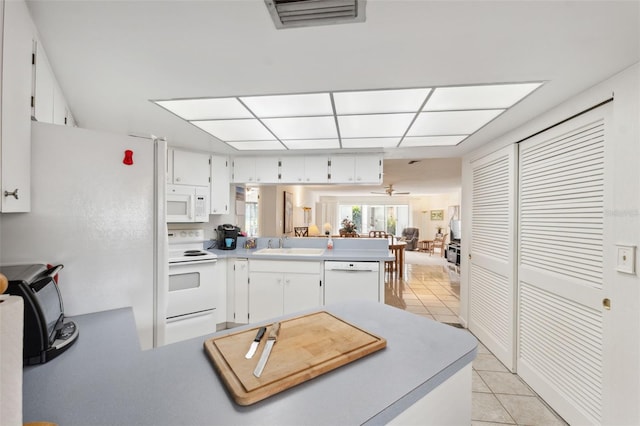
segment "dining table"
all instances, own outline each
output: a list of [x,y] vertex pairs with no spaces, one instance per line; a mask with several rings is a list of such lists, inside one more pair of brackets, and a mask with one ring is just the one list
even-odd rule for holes
[[403,278],[404,262],[404,256],[405,250],[407,243],[403,241],[394,241],[389,244],[389,248],[393,255],[395,259],[391,263],[391,272],[398,274],[398,277]]

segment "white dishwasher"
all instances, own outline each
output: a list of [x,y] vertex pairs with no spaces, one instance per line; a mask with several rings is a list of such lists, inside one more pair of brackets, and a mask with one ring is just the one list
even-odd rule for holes
[[379,262],[365,262],[325,261],[324,264],[324,303],[326,304],[349,300],[368,300],[380,302]]

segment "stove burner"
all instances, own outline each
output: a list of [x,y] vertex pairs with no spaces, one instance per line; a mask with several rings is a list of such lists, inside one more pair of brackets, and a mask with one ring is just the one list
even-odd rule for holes
[[184,256],[203,256],[208,254],[200,250],[187,250],[184,252]]

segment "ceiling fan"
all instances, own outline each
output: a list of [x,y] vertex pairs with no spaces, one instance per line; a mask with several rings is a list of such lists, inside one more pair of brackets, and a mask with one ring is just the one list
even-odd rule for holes
[[409,192],[399,192],[393,189],[393,184],[390,184],[386,186],[384,192],[375,192],[373,191],[370,193],[375,194],[386,194],[390,196],[395,195],[406,195],[411,193]]

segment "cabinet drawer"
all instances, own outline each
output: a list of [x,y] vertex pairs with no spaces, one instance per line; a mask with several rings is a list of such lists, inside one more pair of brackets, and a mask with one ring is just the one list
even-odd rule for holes
[[249,270],[252,272],[269,272],[292,273],[299,273],[320,274],[320,262],[314,261],[289,261],[267,260],[258,260],[250,259],[249,264]]

